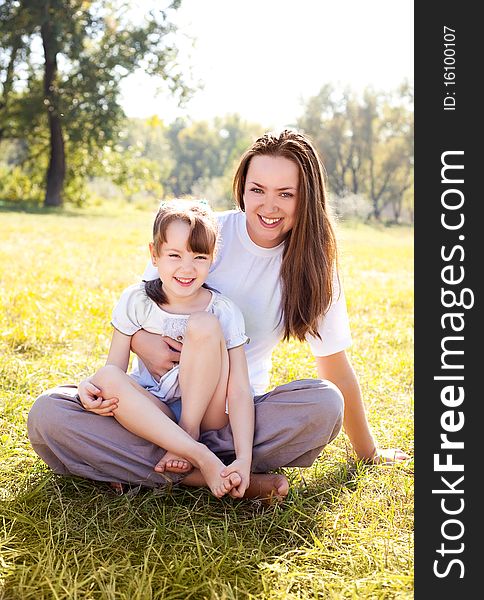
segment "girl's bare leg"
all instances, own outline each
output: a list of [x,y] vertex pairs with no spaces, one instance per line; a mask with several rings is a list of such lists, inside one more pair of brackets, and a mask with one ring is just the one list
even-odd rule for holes
[[185,457],[199,469],[214,496],[221,497],[240,484],[240,476],[236,473],[224,478],[220,474],[225,464],[204,445],[196,441],[176,424],[168,414],[169,409],[142,388],[122,370],[112,365],[107,365],[98,371],[91,380],[101,391],[104,398],[118,398],[118,406],[115,412],[115,417],[118,422],[131,432],[177,455]]
[[[193,313],[188,322],[183,347],[181,351],[179,381],[182,397],[182,409],[179,426],[195,440],[199,440],[200,432],[224,427],[228,422],[228,416],[225,412],[229,369],[229,360],[225,342],[219,321],[215,316],[205,312]],[[186,457],[167,452],[156,467],[157,471],[185,472],[192,466],[187,464]]]

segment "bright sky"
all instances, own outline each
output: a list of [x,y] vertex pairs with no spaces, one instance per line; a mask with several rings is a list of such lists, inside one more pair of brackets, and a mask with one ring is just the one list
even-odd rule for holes
[[[123,106],[128,116],[146,117],[157,114],[168,123],[179,115],[188,114],[196,120],[238,112],[243,118],[260,123],[265,127],[279,127],[292,124],[301,112],[301,100],[316,94],[325,83],[348,85],[359,91],[368,85],[381,90],[393,89],[406,78],[413,82],[413,54],[414,28],[413,0],[217,0],[184,0],[175,18],[181,32],[196,39],[195,47],[189,50],[184,36],[180,36],[183,60],[191,64],[194,79],[204,82],[204,88],[196,94],[184,110],[178,109],[170,98],[155,93],[159,84],[140,74],[132,75],[124,84]],[[154,4],[145,0],[144,5]]]

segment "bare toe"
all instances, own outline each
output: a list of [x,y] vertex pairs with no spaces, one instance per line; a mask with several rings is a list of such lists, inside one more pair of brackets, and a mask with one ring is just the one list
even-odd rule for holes
[[235,472],[231,474],[230,474],[228,478],[232,487],[236,487],[236,486],[240,485],[240,484],[242,480],[239,473]]
[[166,462],[167,461],[161,460],[155,465],[154,470],[158,472],[164,472],[166,468]]
[[282,498],[283,498],[287,496],[289,491],[289,483],[286,477],[282,475],[281,475],[279,480],[277,481],[276,482],[276,486],[275,484],[277,495]]
[[184,473],[188,471],[192,468],[190,463],[183,461],[169,461],[166,465],[166,471],[177,473]]
[[118,482],[109,482],[108,484],[113,491],[118,495],[123,495],[124,493],[124,487],[122,483]]

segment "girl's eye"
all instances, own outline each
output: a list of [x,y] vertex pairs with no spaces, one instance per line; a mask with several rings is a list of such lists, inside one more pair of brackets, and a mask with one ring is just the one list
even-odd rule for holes
[[178,254],[174,254],[172,253],[168,255],[169,257],[174,258],[179,258],[179,255]]
[[257,188],[255,187],[250,189],[251,192],[259,193],[263,193],[263,190],[261,188]]
[[208,260],[208,256],[200,255],[201,256],[197,256],[194,258],[201,260]]
[[293,193],[287,192],[283,192],[281,195],[285,198],[291,198],[293,197]]

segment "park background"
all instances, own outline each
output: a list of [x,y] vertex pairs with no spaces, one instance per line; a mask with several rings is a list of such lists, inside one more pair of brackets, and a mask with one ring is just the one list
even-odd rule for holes
[[[149,2],[18,1],[0,2],[0,420],[0,598],[412,598],[413,572],[412,465],[370,468],[355,461],[344,433],[326,450],[310,470],[285,469],[293,484],[289,499],[280,507],[212,499],[207,492],[178,490],[161,496],[143,491],[117,498],[100,485],[53,476],[30,449],[25,428],[27,412],[37,394],[61,382],[76,382],[103,364],[110,337],[109,314],[122,288],[138,280],[148,259],[147,244],[153,215],[160,198],[204,196],[215,210],[232,208],[231,178],[242,151],[263,131],[292,127],[310,134],[324,160],[340,246],[340,262],[354,341],[348,352],[360,379],[371,425],[381,445],[413,451],[413,227],[413,3],[301,2],[233,2],[184,0],[180,6]],[[295,378],[317,376],[307,345],[293,342],[279,345],[274,354],[273,386]]]

